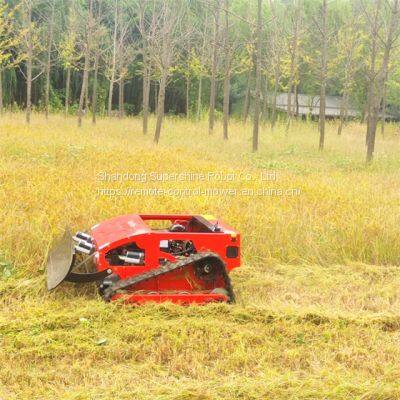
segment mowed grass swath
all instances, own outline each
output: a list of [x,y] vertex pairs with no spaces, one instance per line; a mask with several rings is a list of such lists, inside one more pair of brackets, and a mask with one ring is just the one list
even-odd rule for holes
[[[100,119],[95,127],[86,120],[80,130],[70,118],[54,115],[48,121],[36,114],[28,128],[21,114],[7,114],[0,120],[0,289],[2,306],[0,313],[0,399],[122,399],[331,398],[394,399],[400,397],[399,377],[400,303],[398,294],[400,213],[399,132],[395,126],[386,126],[385,138],[378,137],[376,159],[372,165],[364,166],[364,128],[357,124],[347,126],[341,138],[337,136],[335,123],[328,123],[325,153],[317,152],[318,133],[314,123],[296,122],[286,137],[284,126],[278,125],[272,133],[267,125],[262,127],[259,153],[251,153],[251,126],[232,121],[229,141],[223,141],[220,125],[210,137],[206,123],[167,118],[159,146],[152,144],[152,135],[142,136],[140,118]],[[49,294],[45,289],[44,266],[49,247],[67,224],[77,231],[107,218],[126,213],[182,213],[216,214],[240,230],[243,240],[243,267],[231,274],[238,299],[234,306],[181,307],[168,304],[135,308],[103,303],[92,288],[66,285]],[[134,173],[149,176],[149,172],[219,174],[204,180],[158,180],[112,179],[113,174]],[[165,189],[166,195],[152,195],[154,189]]]

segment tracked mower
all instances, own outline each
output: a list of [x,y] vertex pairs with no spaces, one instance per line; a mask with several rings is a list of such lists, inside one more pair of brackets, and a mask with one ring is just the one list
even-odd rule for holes
[[78,232],[72,236],[68,229],[57,245],[50,251],[47,263],[47,288],[52,290],[65,281],[79,283],[97,282],[101,296],[107,301],[119,299],[129,303],[161,302],[168,301],[181,304],[219,302],[234,302],[235,299],[228,271],[240,266],[240,234],[220,220],[211,216],[189,215],[140,215],[132,214],[113,218],[96,225],[86,232]]

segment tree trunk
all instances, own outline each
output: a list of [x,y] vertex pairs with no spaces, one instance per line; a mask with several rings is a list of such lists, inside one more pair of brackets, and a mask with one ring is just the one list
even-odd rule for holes
[[230,83],[231,63],[233,55],[229,47],[229,19],[228,0],[225,0],[224,4],[225,8],[225,29],[224,36],[225,58],[225,69],[223,91],[224,96],[223,99],[223,136],[224,140],[228,140],[228,126],[229,118],[230,96]]
[[154,138],[154,142],[158,144],[160,139],[161,130],[164,114],[165,99],[165,95],[167,76],[167,70],[164,68],[162,72],[162,76],[160,81],[160,85],[159,89],[157,107],[157,117],[155,134]]
[[387,78],[390,55],[394,40],[396,39],[395,34],[398,25],[399,13],[399,0],[394,0],[391,8],[390,19],[386,42],[384,48],[382,64],[376,79],[376,96],[373,97],[372,102],[372,113],[370,119],[370,128],[368,137],[366,162],[369,163],[372,161],[375,147],[375,141],[376,131],[379,115],[379,110],[382,100],[385,82]]
[[275,71],[274,88],[273,97],[272,101],[271,120],[271,129],[273,130],[275,126],[276,122],[276,113],[277,101],[278,87],[279,83],[278,81],[277,74]]
[[3,71],[4,70],[0,69],[0,114],[3,114],[4,109],[3,100]]
[[[8,92],[10,93],[9,104],[10,111],[13,112],[14,108],[15,96],[14,91],[11,90],[11,85],[9,85],[9,89]],[[7,85],[6,86],[7,88]]]
[[250,87],[251,82],[252,68],[250,68],[248,69],[247,80],[247,85],[246,90],[244,103],[243,110],[243,122],[246,123],[248,117],[250,102],[250,92],[251,88]]
[[258,22],[257,25],[257,43],[256,66],[256,87],[255,92],[254,113],[253,136],[253,152],[256,152],[258,150],[259,130],[260,99],[261,85],[261,70],[262,32],[262,0],[258,0],[258,5],[257,18]]
[[32,79],[32,53],[28,51],[27,66],[27,94],[26,115],[26,121],[29,125],[30,124],[31,116],[31,107],[32,107],[31,103]]
[[374,111],[372,111],[372,115],[369,119],[368,125],[369,129],[367,147],[367,153],[366,162],[368,163],[372,162],[375,148],[375,138],[378,119],[377,118]]
[[269,6],[271,14],[271,21],[272,25],[271,30],[271,35],[272,43],[271,53],[276,55],[276,59],[273,60],[274,83],[272,99],[271,110],[271,131],[273,131],[276,123],[277,115],[277,96],[279,88],[279,84],[281,72],[280,69],[281,61],[281,42],[279,41],[281,37],[280,33],[280,29],[278,27],[277,17],[275,12],[274,3],[272,0],[269,0]]
[[348,95],[345,103],[344,110],[344,127],[347,124],[348,120],[348,115],[349,99],[349,95]]
[[217,64],[218,58],[217,60],[218,45],[217,47],[219,24],[219,17],[220,9],[219,0],[215,0],[215,19],[213,41],[213,51],[212,60],[210,90],[210,96],[209,119],[209,134],[212,134],[213,132],[215,120],[215,112],[216,90],[217,68]]
[[292,106],[291,102],[292,96],[292,84],[289,78],[289,88],[287,98],[287,116],[286,131],[286,135],[289,131],[291,126],[292,112]]
[[298,6],[296,5],[295,13],[294,28],[293,36],[292,41],[292,45],[290,59],[290,72],[288,88],[287,105],[287,116],[286,135],[289,131],[291,126],[292,115],[292,94],[295,81],[296,70],[297,66],[297,57],[298,39],[299,23],[299,19],[300,15]]
[[320,98],[319,121],[319,129],[320,133],[319,144],[319,150],[321,151],[324,149],[325,133],[326,102],[326,92],[327,70],[327,59],[328,25],[328,5],[327,0],[323,0],[322,21],[322,33],[323,37],[321,57],[321,77]]
[[197,121],[199,121],[201,116],[202,96],[202,76],[199,76],[198,89],[197,108],[196,117]]
[[90,71],[88,71],[88,79],[85,91],[84,106],[84,113],[86,114],[89,108],[89,77]]
[[299,114],[299,104],[298,91],[298,87],[297,83],[294,87],[294,92],[295,110],[295,114],[296,120]]
[[229,111],[229,106],[230,84],[230,68],[228,67],[225,72],[224,82],[223,89],[224,96],[223,99],[223,137],[226,141],[228,138],[228,133]]
[[107,111],[108,116],[111,116],[112,108],[113,95],[113,91],[115,79],[116,60],[117,42],[118,20],[118,10],[119,6],[118,4],[118,0],[115,0],[114,19],[113,43],[113,53],[112,58],[111,75],[109,84],[108,103],[108,113]]
[[71,69],[69,66],[67,69],[66,85],[65,104],[65,116],[69,115],[68,114],[69,108],[69,99],[70,91],[71,73]]
[[188,119],[190,116],[190,78],[188,75],[186,78],[186,95],[185,93],[186,99],[185,97],[186,103],[186,118]]
[[383,91],[382,105],[381,122],[381,133],[382,137],[384,137],[385,131],[386,113],[386,105],[387,107],[386,100],[386,86],[384,86]]
[[150,68],[149,63],[147,55],[144,60],[143,81],[143,100],[142,104],[143,112],[143,134],[147,134],[148,128],[149,103],[150,93]]
[[263,94],[263,98],[262,115],[264,121],[266,121],[268,118],[269,111],[268,96],[268,79],[265,75],[265,85],[263,85],[264,89]]
[[46,73],[45,96],[45,118],[48,119],[49,109],[50,84],[51,62],[51,55],[53,40],[53,31],[54,19],[55,1],[53,0],[52,3],[51,14],[49,23],[49,27],[48,46],[47,50]]
[[319,149],[321,152],[324,148],[325,134],[325,120],[326,98],[326,87],[324,83],[322,86],[321,84],[320,95],[320,101],[319,122],[319,130],[320,134],[319,141]]
[[97,51],[96,54],[94,64],[94,74],[93,78],[92,97],[92,124],[96,124],[97,103],[97,91],[98,73],[99,55],[99,51]]
[[114,79],[113,76],[110,80],[109,84],[108,99],[108,103],[107,114],[110,118],[112,110],[113,90],[114,80]]
[[156,80],[154,83],[154,107],[155,113],[157,116],[158,110],[158,84]]
[[119,81],[119,108],[118,117],[121,118],[124,116],[124,79],[122,76]]
[[372,22],[371,37],[371,52],[370,50],[371,58],[369,84],[367,106],[367,126],[366,139],[365,144],[368,145],[370,133],[371,125],[372,121],[371,120],[372,116],[373,100],[375,96],[375,75],[377,52],[378,30],[379,30],[378,23],[379,15],[379,11],[381,7],[381,0],[377,0],[375,10],[374,18]]
[[82,125],[82,121],[84,113],[84,104],[85,100],[86,90],[88,84],[89,66],[89,52],[86,50],[83,75],[82,82],[81,90],[78,108],[78,126],[81,127]]
[[345,108],[345,95],[343,92],[343,96],[341,100],[340,109],[340,119],[337,134],[340,136],[342,132],[344,122]]
[[91,42],[92,26],[93,0],[90,0],[89,5],[89,10],[87,32],[87,37],[85,49],[84,64],[83,77],[78,109],[78,126],[81,127],[82,125],[83,112],[83,108],[86,92],[87,94],[88,81],[90,61],[90,52]]
[[108,99],[108,103],[107,114],[110,118],[112,111],[113,91],[114,85],[114,72],[112,72],[112,76],[109,83]]
[[32,7],[30,1],[27,6],[27,42],[28,40],[27,47],[27,55],[26,60],[27,76],[26,80],[27,84],[26,95],[27,99],[26,100],[26,123],[30,125],[31,115],[31,106],[32,108],[31,100],[32,92],[31,94],[32,88],[32,59],[33,55],[32,30]]

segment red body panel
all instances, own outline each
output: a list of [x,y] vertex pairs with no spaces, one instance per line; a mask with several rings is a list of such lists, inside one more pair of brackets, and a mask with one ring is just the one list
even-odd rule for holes
[[[190,215],[142,215],[130,214],[110,219],[92,227],[91,232],[98,253],[95,257],[96,267],[98,271],[110,269],[122,279],[137,275],[158,267],[161,260],[175,261],[176,257],[160,248],[160,242],[174,240],[192,241],[197,252],[210,251],[217,253],[225,262],[228,271],[240,266],[240,234],[220,220],[213,219]],[[127,301],[139,303],[147,301],[154,301],[159,302],[167,300],[180,303],[206,303],[212,301],[226,301],[226,296],[210,292],[217,287],[223,287],[223,282],[206,282],[197,278],[193,268],[187,268],[179,272],[172,272],[167,274],[136,285],[133,292],[127,296]],[[145,252],[143,265],[111,265],[106,257],[107,253],[122,246],[133,244]],[[187,231],[181,232],[172,232],[167,229],[153,229],[148,225],[148,221],[164,221],[169,225],[176,223],[188,226]],[[194,218],[198,218],[214,226],[218,226],[217,231],[203,232],[191,231],[190,222]],[[237,255],[234,257],[226,251],[228,247],[237,247]],[[121,297],[121,294],[114,297]]]

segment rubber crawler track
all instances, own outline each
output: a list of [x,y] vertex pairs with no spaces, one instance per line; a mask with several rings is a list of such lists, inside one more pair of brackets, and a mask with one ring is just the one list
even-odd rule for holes
[[227,271],[225,262],[220,258],[218,254],[211,252],[200,252],[188,256],[175,262],[168,262],[165,264],[140,275],[118,281],[111,284],[108,288],[104,290],[103,297],[105,301],[110,301],[115,294],[122,290],[127,289],[132,286],[148,280],[171,272],[180,269],[188,267],[206,259],[213,259],[218,262],[221,270],[221,274],[225,284],[225,289],[228,291],[229,303],[235,303],[235,297],[229,275]]

